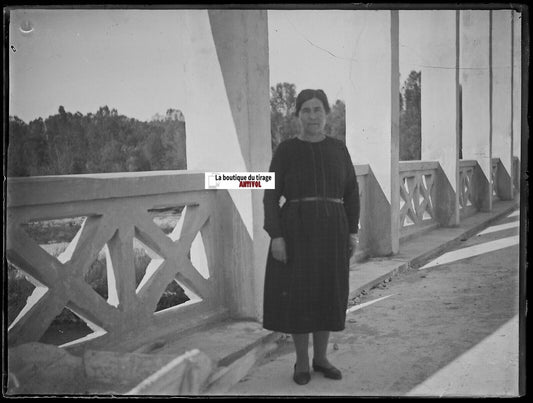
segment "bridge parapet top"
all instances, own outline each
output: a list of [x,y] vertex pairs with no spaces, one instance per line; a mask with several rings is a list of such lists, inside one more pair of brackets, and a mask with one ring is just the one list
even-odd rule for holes
[[36,205],[78,202],[114,198],[137,197],[178,192],[201,191],[210,191],[205,189],[204,176],[203,172],[193,171],[154,171],[150,172],[130,172],[75,175],[43,176],[37,177],[7,178],[7,207],[18,207]]
[[434,170],[438,169],[439,165],[439,161],[424,161],[418,160],[414,161],[399,161],[399,172],[414,171],[419,171]]
[[368,175],[369,171],[369,165],[367,164],[355,164],[354,166],[356,173],[357,176],[361,176]]
[[459,163],[460,168],[473,167],[474,167],[478,164],[477,160],[460,160]]

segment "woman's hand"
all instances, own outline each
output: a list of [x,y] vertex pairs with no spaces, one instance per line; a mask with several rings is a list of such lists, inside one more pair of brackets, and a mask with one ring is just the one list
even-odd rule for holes
[[287,257],[286,246],[285,241],[283,237],[279,237],[277,238],[273,238],[272,240],[271,247],[271,251],[274,258],[275,259],[281,261],[285,264],[287,263]]
[[358,234],[357,233],[353,233],[349,235],[349,247],[348,245],[349,251],[349,255],[350,259],[353,257],[356,251],[358,242],[359,242]]

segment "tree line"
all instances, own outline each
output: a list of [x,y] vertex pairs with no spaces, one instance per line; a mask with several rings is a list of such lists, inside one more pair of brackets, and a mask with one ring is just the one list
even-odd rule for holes
[[117,109],[111,109],[107,106],[100,107],[96,113],[83,114],[66,112],[63,106],[59,106],[58,113],[45,119],[39,118],[27,123],[16,117],[9,116],[9,134],[7,168],[8,176],[29,176],[138,171],[173,169],[186,169],[185,122],[176,118],[176,110],[169,109],[165,117],[160,117],[148,122],[144,122],[118,114]]
[[399,142],[399,160],[421,160],[421,72],[411,71],[403,85],[400,92]]
[[[60,105],[58,113],[45,119],[39,118],[26,123],[15,116],[9,116],[8,154],[7,159],[7,174],[11,177],[112,172],[125,172],[187,169],[186,156],[186,134],[184,116],[178,109],[168,109],[165,115],[156,115],[151,121],[145,122],[122,115],[107,106],[100,107],[96,113],[81,114],[68,112]],[[399,94],[400,110],[400,135],[399,144],[400,160],[415,160],[421,158],[420,144],[421,122],[421,72],[412,71],[403,85]],[[299,133],[300,125],[295,113],[297,90],[295,84],[284,82],[270,88],[271,144],[274,151],[280,142],[295,136]],[[345,142],[346,134],[346,109],[343,100],[336,100],[330,107],[325,129],[327,135]]]

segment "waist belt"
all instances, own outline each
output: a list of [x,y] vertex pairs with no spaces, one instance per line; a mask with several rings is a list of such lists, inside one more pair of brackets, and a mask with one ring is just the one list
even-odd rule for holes
[[318,201],[326,201],[343,204],[343,200],[338,198],[317,197],[303,197],[305,198],[293,199],[289,200],[289,202],[299,202]]

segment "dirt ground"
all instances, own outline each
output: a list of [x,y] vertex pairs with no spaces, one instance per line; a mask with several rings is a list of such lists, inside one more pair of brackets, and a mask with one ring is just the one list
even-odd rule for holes
[[[519,275],[518,265],[519,247],[517,245],[427,269],[412,268],[371,290],[362,297],[361,303],[384,297],[388,298],[347,314],[346,328],[343,332],[331,333],[329,360],[343,370],[344,378],[341,382],[324,381],[322,376],[313,374],[312,382],[304,387],[291,384],[294,349],[290,337],[284,338],[275,354],[268,357],[253,371],[231,390],[231,394],[282,394],[390,396],[403,395],[436,372],[479,343],[518,313],[518,297]],[[518,234],[517,227],[502,231],[473,237],[463,242],[460,249]],[[509,217],[494,225],[513,221]]]

